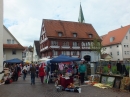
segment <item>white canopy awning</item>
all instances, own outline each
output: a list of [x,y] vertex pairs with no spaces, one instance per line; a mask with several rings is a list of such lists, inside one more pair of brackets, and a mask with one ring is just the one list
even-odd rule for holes
[[52,59],[44,58],[39,59],[40,62],[44,62]]

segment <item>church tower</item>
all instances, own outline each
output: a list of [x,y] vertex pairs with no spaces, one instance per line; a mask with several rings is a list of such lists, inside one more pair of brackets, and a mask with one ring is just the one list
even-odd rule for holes
[[80,7],[78,20],[80,23],[85,23],[85,21],[82,9],[81,3],[80,2]]

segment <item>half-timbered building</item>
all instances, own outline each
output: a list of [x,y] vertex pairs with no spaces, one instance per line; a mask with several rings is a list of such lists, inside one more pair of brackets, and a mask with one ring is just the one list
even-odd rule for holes
[[94,51],[90,49],[90,46],[93,41],[95,38],[101,41],[100,37],[99,36],[91,24],[85,23],[76,22],[66,21],[57,20],[43,19],[42,24],[40,36],[40,48],[41,56],[44,57],[51,58],[56,57],[61,54],[68,55],[68,56],[84,58],[84,57],[89,59],[86,60],[93,61],[97,61],[99,57]]

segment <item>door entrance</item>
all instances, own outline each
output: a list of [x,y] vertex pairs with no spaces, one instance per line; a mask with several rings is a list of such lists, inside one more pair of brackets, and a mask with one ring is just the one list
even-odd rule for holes
[[85,61],[91,61],[91,56],[89,55],[85,55],[84,58]]

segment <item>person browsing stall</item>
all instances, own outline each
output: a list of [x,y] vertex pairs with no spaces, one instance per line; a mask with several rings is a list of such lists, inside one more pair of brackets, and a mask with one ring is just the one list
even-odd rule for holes
[[59,65],[59,69],[61,74],[63,74],[64,64],[62,63],[57,64]]
[[79,66],[78,70],[80,77],[80,81],[82,85],[84,83],[84,79],[86,70],[86,64],[85,66],[84,62],[81,62]]

